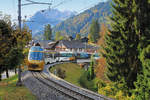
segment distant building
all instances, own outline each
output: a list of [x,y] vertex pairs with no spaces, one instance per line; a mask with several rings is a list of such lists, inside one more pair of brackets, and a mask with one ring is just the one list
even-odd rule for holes
[[74,38],[71,36],[69,36],[68,39],[70,41],[72,41]]
[[39,43],[42,48],[45,49],[51,49],[49,45],[47,44],[53,41],[49,40],[33,40],[30,42],[30,46],[32,46],[37,43]]
[[98,48],[99,47],[92,46],[85,43],[80,42],[82,41],[76,40],[71,40],[73,41],[66,40],[62,40],[58,42],[57,43],[55,46],[55,50],[58,51],[74,52],[79,52],[77,53],[82,52],[87,52],[92,53],[97,52]]
[[54,50],[59,52],[60,51],[70,52],[79,53],[84,52],[93,53],[98,52],[99,47],[87,44],[87,43],[80,40],[71,40],[73,41],[69,40],[62,40],[54,42],[55,41],[47,40],[35,40],[31,42],[30,41],[30,46],[32,46],[32,44],[39,43],[43,49],[48,50]]

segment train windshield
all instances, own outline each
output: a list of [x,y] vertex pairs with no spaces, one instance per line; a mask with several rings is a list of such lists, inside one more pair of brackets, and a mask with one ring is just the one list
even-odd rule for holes
[[29,55],[29,60],[43,60],[43,53],[41,52],[30,52]]

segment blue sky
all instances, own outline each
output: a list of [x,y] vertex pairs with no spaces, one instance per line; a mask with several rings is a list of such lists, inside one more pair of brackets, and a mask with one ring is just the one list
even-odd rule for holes
[[[63,11],[64,10],[68,10],[75,11],[79,13],[99,3],[100,2],[106,1],[107,0],[33,0],[31,1],[46,2],[50,2],[52,3],[51,7],[53,7],[58,4],[62,2],[63,1],[64,1],[64,3],[56,7],[54,8],[56,8]],[[18,6],[18,0],[1,0],[0,3],[0,11],[4,12],[3,13],[3,14],[7,14],[11,15],[12,19],[17,19],[17,15],[18,17],[17,13],[18,9],[17,4]],[[40,10],[43,10],[48,8],[48,6],[46,5],[30,5],[26,6],[22,6],[22,17],[23,19],[26,14],[27,18],[28,18],[33,15],[34,15],[34,13]],[[26,0],[22,0],[22,4],[23,4],[28,2]]]

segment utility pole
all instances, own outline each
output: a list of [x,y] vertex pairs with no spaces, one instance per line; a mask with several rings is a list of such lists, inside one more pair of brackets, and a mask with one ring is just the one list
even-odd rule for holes
[[[38,4],[49,5],[49,6],[53,4],[49,3],[37,2],[30,0],[25,0],[29,3],[23,4],[21,4],[21,0],[18,0],[18,20],[19,30],[20,34],[22,34],[21,31],[21,6],[31,5],[34,4]],[[21,66],[19,66],[18,73],[18,80],[16,84],[16,86],[22,86],[21,75]],[[22,46],[22,48],[23,48],[23,47]]]
[[[21,0],[18,0],[18,19],[19,31],[21,35]],[[19,64],[18,75],[18,80],[16,84],[16,86],[22,86],[21,75],[21,66]]]

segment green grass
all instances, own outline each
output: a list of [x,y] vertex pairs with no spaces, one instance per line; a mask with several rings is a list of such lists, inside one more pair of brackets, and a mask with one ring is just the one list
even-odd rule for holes
[[18,77],[16,74],[15,76],[8,78],[10,79],[5,79],[0,82],[0,100],[36,100],[36,98],[25,86],[17,87],[16,88],[17,77]]
[[50,71],[51,72],[53,73],[55,69],[57,70],[58,68],[62,68],[60,69],[65,70],[66,74],[66,78],[63,80],[65,80],[71,83],[81,87],[86,88],[95,92],[96,92],[98,91],[97,84],[99,80],[98,78],[95,78],[92,80],[91,81],[87,80],[87,73],[84,69],[80,68],[80,66],[76,64],[72,63],[65,63],[67,64],[63,64],[57,65],[51,68]]
[[66,77],[67,78],[63,79],[71,83],[81,87],[81,86],[79,82],[81,75],[85,72],[84,69],[80,68],[80,66],[76,64],[72,63],[67,63],[63,64],[57,65],[51,68],[50,71],[51,72],[53,73],[56,68],[57,71],[58,68],[62,68],[60,69],[65,70],[65,73]]

